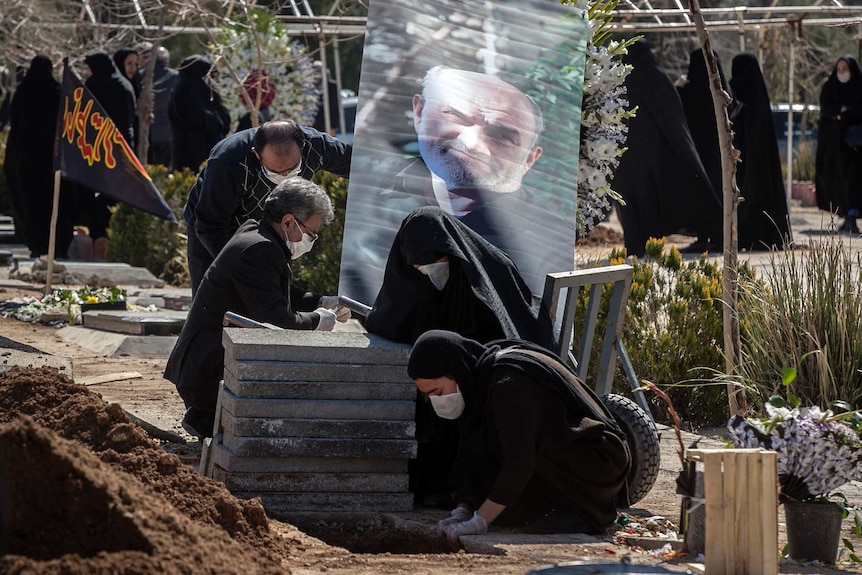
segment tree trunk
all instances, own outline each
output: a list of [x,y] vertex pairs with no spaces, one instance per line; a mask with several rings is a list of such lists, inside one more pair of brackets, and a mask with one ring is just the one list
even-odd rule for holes
[[743,389],[736,386],[733,376],[737,374],[741,359],[741,350],[738,308],[737,229],[737,209],[739,201],[739,190],[736,183],[736,165],[739,160],[739,151],[733,147],[733,134],[727,112],[731,98],[722,88],[717,61],[712,50],[709,35],[702,16],[698,0],[689,0],[690,9],[693,16],[706,61],[715,113],[721,157],[723,212],[723,243],[724,257],[722,277],[723,323],[724,347],[726,363],[728,401],[730,415],[743,415],[747,408],[747,404]]

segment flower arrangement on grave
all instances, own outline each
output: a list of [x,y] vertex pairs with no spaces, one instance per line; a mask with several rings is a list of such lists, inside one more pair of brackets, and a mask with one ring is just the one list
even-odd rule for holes
[[[834,402],[825,410],[817,406],[803,406],[797,397],[788,392],[787,399],[774,394],[764,406],[766,413],[765,417],[750,417],[732,416],[727,425],[735,448],[761,448],[777,452],[781,501],[824,501],[836,495],[836,490],[848,482],[862,479],[862,414],[844,402]],[[795,371],[785,368],[783,384],[788,385],[795,375]]]
[[114,287],[94,287],[86,286],[77,290],[63,289],[55,289],[50,293],[45,295],[40,299],[27,297],[13,303],[21,305],[8,305],[10,302],[6,302],[2,314],[6,316],[11,316],[21,321],[34,322],[40,321],[45,313],[57,313],[64,314],[68,317],[67,324],[72,325],[81,324],[81,304],[88,304],[121,302],[126,300],[126,290]]

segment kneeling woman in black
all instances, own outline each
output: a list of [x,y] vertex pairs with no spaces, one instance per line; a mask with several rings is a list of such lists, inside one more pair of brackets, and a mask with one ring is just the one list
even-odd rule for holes
[[460,440],[458,455],[450,477],[459,503],[448,518],[438,523],[438,533],[456,546],[461,535],[485,533],[490,522],[523,527],[526,532],[567,532],[600,533],[615,521],[617,504],[625,504],[625,483],[631,463],[623,433],[596,395],[549,351],[521,340],[499,340],[486,345],[445,330],[432,330],[420,336],[413,347],[407,370],[419,390],[428,396],[438,416],[458,421]]

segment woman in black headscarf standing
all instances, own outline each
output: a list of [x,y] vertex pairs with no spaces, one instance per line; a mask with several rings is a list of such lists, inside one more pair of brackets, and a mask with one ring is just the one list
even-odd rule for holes
[[856,221],[862,208],[862,149],[852,147],[845,142],[847,126],[862,122],[862,71],[856,59],[851,56],[842,56],[836,63],[820,94],[820,116],[816,156],[816,191],[818,207],[846,218],[840,229],[853,234],[860,233]]
[[458,421],[461,438],[457,460],[450,476],[458,504],[448,518],[438,522],[438,534],[456,546],[461,535],[485,533],[490,522],[523,527],[529,533],[600,533],[614,522],[618,504],[625,505],[625,483],[632,461],[622,432],[596,395],[549,351],[520,340],[500,340],[484,345],[449,331],[434,330],[422,335],[415,343],[408,364],[408,374],[441,418]]
[[[721,251],[723,242],[723,195],[721,158],[715,114],[706,61],[701,48],[691,51],[688,72],[678,89],[691,135],[719,204],[718,210],[712,205],[706,206],[708,222],[703,229],[698,230],[698,241],[681,251],[692,253],[700,253],[706,251]],[[718,69],[723,90],[733,96],[725,78],[720,61],[718,61]],[[737,106],[733,101],[728,108],[728,115],[733,121]]]
[[[398,342],[413,344],[421,334],[433,329],[445,329],[482,342],[505,338],[520,338],[547,347],[552,346],[553,338],[549,312],[533,309],[531,293],[509,257],[456,218],[437,207],[428,206],[413,211],[404,219],[393,243],[385,269],[383,283],[366,322],[368,331]],[[418,400],[416,411],[417,458],[410,462],[411,489],[420,504],[451,507],[451,495],[446,485],[458,443],[458,432],[454,423],[437,418],[427,403]]]
[[227,135],[230,127],[230,114],[223,104],[220,95],[213,87],[208,77],[213,66],[212,61],[203,55],[193,55],[184,59],[178,69],[178,79],[171,96],[168,111],[172,133],[172,167],[176,170],[187,168],[196,172],[207,158],[212,147]]
[[735,147],[740,150],[741,160],[737,165],[737,180],[743,201],[738,206],[738,248],[746,250],[781,249],[790,239],[787,203],[781,169],[781,163],[771,107],[767,89],[757,58],[752,53],[740,53],[732,59],[732,76],[729,82],[739,106],[733,124]]
[[[10,104],[10,129],[7,140],[4,167],[13,204],[16,235],[28,246],[32,258],[48,253],[53,205],[53,177],[54,143],[60,97],[60,85],[52,75],[52,62],[47,56],[37,55],[32,60],[25,76],[15,91]],[[72,240],[72,195],[65,190],[61,193],[56,230],[55,257],[61,259],[66,257],[67,250]]]
[[626,202],[616,208],[624,231],[626,252],[630,255],[643,256],[648,238],[705,229],[710,221],[707,217],[720,212],[721,204],[712,187],[689,131],[680,97],[672,81],[644,41],[638,41],[630,46],[622,61],[634,67],[625,82],[630,109],[637,107],[636,117],[630,119],[626,147],[613,179],[613,186]]

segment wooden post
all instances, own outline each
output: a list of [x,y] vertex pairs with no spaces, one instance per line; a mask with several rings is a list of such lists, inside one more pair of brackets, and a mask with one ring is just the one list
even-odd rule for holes
[[689,460],[702,462],[704,466],[705,528],[705,572],[711,575],[773,575],[777,573],[778,561],[778,499],[777,452],[758,449],[706,449],[688,451]]
[[55,170],[54,175],[54,190],[49,235],[49,246],[47,267],[46,276],[46,284],[44,290],[45,295],[51,293],[52,287],[52,279],[54,263],[56,238],[56,227],[58,218],[59,206],[59,199],[61,183],[61,170]]

